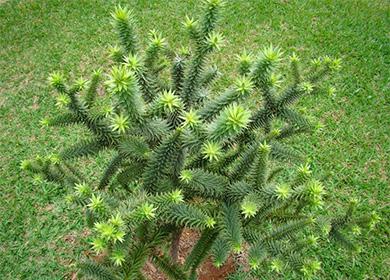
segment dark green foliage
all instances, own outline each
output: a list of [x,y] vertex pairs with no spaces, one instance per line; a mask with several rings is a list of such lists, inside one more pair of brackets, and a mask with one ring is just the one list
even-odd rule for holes
[[296,151],[292,149],[285,145],[281,144],[277,142],[272,142],[271,147],[270,156],[275,159],[280,160],[285,160],[293,162],[301,162],[302,160],[302,156]]
[[100,82],[102,73],[100,69],[96,71],[95,71],[93,75],[88,89],[86,93],[85,99],[86,105],[90,107],[93,106],[94,103],[97,97],[97,90],[99,83]]
[[118,7],[112,14],[117,31],[123,48],[126,53],[135,53],[137,48],[137,41],[135,32],[133,19],[130,11],[129,10]]
[[141,268],[143,267],[146,261],[149,254],[150,249],[148,245],[144,244],[140,244],[133,248],[128,257],[128,260],[125,267],[124,268],[127,280],[128,279],[133,279],[137,277]]
[[250,170],[249,166],[250,167],[254,161],[257,155],[256,151],[259,147],[261,143],[257,140],[256,140],[246,146],[243,150],[239,155],[236,161],[232,164],[230,173],[230,177],[234,180],[238,180],[244,177]]
[[[24,169],[74,190],[69,199],[86,208],[87,223],[92,229],[92,247],[96,254],[101,254],[105,264],[84,263],[81,268],[84,275],[101,279],[144,279],[142,269],[148,258],[171,279],[197,279],[197,269],[208,256],[212,255],[216,266],[222,266],[230,255],[235,257],[236,271],[229,279],[249,279],[266,266],[270,259],[281,259],[293,269],[308,276],[319,269],[319,262],[307,260],[303,254],[314,254],[305,238],[320,230],[324,240],[329,237],[354,250],[358,248],[348,234],[351,230],[357,232],[362,228],[370,228],[379,218],[375,216],[354,218],[354,204],[349,207],[345,215],[331,219],[327,227],[313,217],[321,216],[315,210],[323,206],[324,188],[320,182],[313,179],[308,165],[301,166],[291,181],[283,171],[304,158],[283,141],[300,133],[311,132],[311,121],[292,107],[299,98],[319,90],[319,82],[338,68],[338,61],[326,57],[309,74],[301,73],[297,57],[290,57],[292,78],[287,87],[280,87],[280,76],[283,52],[272,45],[263,49],[256,58],[246,53],[239,57],[239,76],[231,86],[217,94],[212,93],[211,85],[219,73],[216,67],[207,67],[208,55],[220,48],[223,38],[215,29],[221,0],[205,0],[205,15],[198,21],[187,17],[185,24],[194,46],[193,51],[176,53],[169,48],[165,38],[155,31],[150,32],[148,44],[143,52],[137,40],[134,21],[129,10],[119,7],[113,12],[114,24],[119,36],[121,47],[111,49],[111,57],[114,61],[106,76],[99,70],[94,73],[89,84],[81,79],[70,87],[59,73],[51,74],[50,83],[61,94],[58,103],[70,111],[42,124],[61,126],[73,124],[86,126],[92,137],[64,150],[59,157],[39,158],[21,163]],[[82,157],[93,159],[99,152],[110,150],[112,155],[96,188],[89,186],[80,169],[72,167],[72,160]],[[182,267],[164,253],[167,246],[180,240],[171,240],[186,227],[202,233]],[[272,266],[279,274],[282,266],[276,260]],[[104,111],[99,107],[110,99]],[[105,93],[105,98],[97,94],[98,89]],[[247,260],[238,260],[243,256],[248,256]],[[245,262],[250,266],[242,269]],[[79,97],[85,91],[84,98]]]
[[66,160],[69,159],[86,156],[92,156],[103,150],[105,147],[100,141],[91,139],[93,140],[85,140],[71,148],[64,150],[64,151],[61,155],[62,159]]
[[193,96],[192,92],[197,92],[199,88],[195,85],[199,84],[200,76],[200,71],[204,63],[205,59],[205,57],[204,50],[200,50],[198,54],[196,54],[196,55],[190,63],[190,67],[188,71],[188,75],[183,84],[183,100],[186,107],[187,108],[191,108],[194,102],[195,102],[196,96]]
[[300,220],[286,223],[286,224],[280,226],[273,230],[265,239],[266,240],[277,240],[286,237],[288,234],[297,232],[297,231],[302,229],[307,225],[308,225],[314,222],[309,218],[305,218]]
[[222,230],[222,234],[229,244],[231,249],[236,253],[242,251],[242,233],[240,215],[237,205],[232,204],[230,205],[224,205],[223,207]]
[[82,274],[86,276],[93,277],[94,279],[103,280],[115,280],[120,279],[114,275],[112,271],[101,264],[94,263],[90,262],[85,262],[80,265],[80,269]]
[[215,241],[215,242],[212,248],[212,253],[214,264],[216,267],[220,267],[224,264],[227,259],[229,255],[230,249],[227,242],[220,237]]
[[180,152],[181,146],[181,132],[182,131],[178,130],[167,137],[152,154],[147,167],[144,174],[145,185],[147,189],[151,189],[152,190],[156,188],[158,179],[162,176],[168,167],[172,164],[174,164],[175,156]]
[[194,191],[198,195],[206,197],[215,198],[221,197],[227,184],[227,180],[222,176],[218,175],[205,171],[201,169],[195,169],[191,170],[184,170],[183,173],[190,178],[184,178],[182,184],[184,189],[186,189],[193,194]]
[[242,181],[238,181],[229,185],[226,191],[226,196],[232,203],[240,201],[250,192],[252,188],[251,187],[247,182]]
[[219,234],[217,230],[213,229],[207,229],[203,231],[201,236],[189,255],[186,259],[184,266],[185,269],[190,269],[195,270],[200,264],[207,256],[214,242],[218,235]]
[[200,77],[200,82],[201,86],[206,87],[210,86],[210,85],[218,76],[220,74],[217,68],[218,67],[209,67],[208,69],[204,70],[204,71],[201,78]]
[[264,188],[267,182],[268,174],[268,163],[269,159],[268,159],[271,148],[271,147],[264,143],[265,144],[261,144],[256,152],[256,156],[253,162],[251,171],[249,177],[250,175],[250,182],[253,184],[254,188],[260,189]]
[[352,251],[357,251],[358,249],[357,245],[346,237],[346,236],[339,231],[337,230],[333,230],[330,235],[331,237],[332,238],[338,242],[341,245]]
[[186,61],[182,58],[183,57],[177,56],[173,62],[172,71],[173,88],[175,91],[176,92],[181,92],[183,87],[184,72],[185,62]]
[[147,159],[149,155],[150,151],[149,147],[146,141],[143,137],[137,136],[131,136],[126,138],[120,143],[119,148],[119,153],[124,157],[130,157],[136,159],[140,161]]
[[230,280],[248,280],[248,274],[243,271],[239,270],[234,273],[229,275],[227,279]]
[[166,256],[162,255],[163,256],[153,256],[152,259],[153,261],[160,270],[163,271],[168,278],[174,280],[185,280],[188,278],[184,271],[182,271],[181,267],[174,263]]
[[141,134],[144,135],[147,141],[152,143],[156,143],[160,142],[165,135],[169,132],[169,127],[167,121],[161,119],[155,118],[157,119],[152,119],[142,124],[142,126],[138,129],[136,130],[137,134]]
[[199,209],[193,206],[182,204],[184,205],[177,205],[171,208],[170,215],[169,217],[171,221],[181,226],[185,226],[191,228],[198,228],[202,229],[208,227],[208,223],[211,218],[209,217]]
[[142,177],[142,174],[139,172],[145,167],[141,164],[143,163],[136,162],[132,162],[130,163],[125,165],[122,170],[118,173],[117,177],[116,177],[118,181],[122,186],[126,187],[130,186],[128,185],[134,182]]
[[221,94],[217,99],[213,100],[205,105],[200,111],[200,114],[204,120],[208,121],[216,117],[219,112],[228,105],[234,102],[234,101],[238,101],[243,94],[239,92],[236,88],[232,88]]
[[50,126],[65,126],[79,123],[79,119],[77,117],[70,113],[65,113],[67,114],[60,115],[53,118],[49,120],[47,124]]
[[120,168],[121,164],[124,159],[124,156],[121,154],[119,154],[114,156],[109,164],[102,177],[99,184],[99,188],[104,188],[110,182],[111,178],[115,175],[116,171]]

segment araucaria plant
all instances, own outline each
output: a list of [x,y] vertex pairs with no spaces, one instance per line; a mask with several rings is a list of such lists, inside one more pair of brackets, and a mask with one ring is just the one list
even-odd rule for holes
[[[267,46],[255,56],[245,52],[237,58],[238,73],[227,89],[217,92],[214,80],[221,74],[215,66],[207,67],[210,54],[220,49],[225,39],[215,28],[222,0],[205,0],[204,16],[198,20],[188,17],[183,22],[193,44],[176,52],[170,49],[166,40],[156,31],[150,32],[147,48],[142,48],[138,39],[135,21],[129,9],[117,7],[111,15],[121,44],[110,48],[111,65],[107,71],[95,70],[90,81],[79,79],[70,86],[59,72],[51,74],[48,81],[58,92],[58,106],[67,108],[69,112],[41,121],[46,126],[83,125],[90,133],[90,137],[56,155],[23,161],[22,166],[40,178],[69,187],[70,193],[66,198],[86,209],[86,223],[91,229],[90,244],[100,261],[82,260],[79,275],[99,279],[145,279],[143,268],[146,262],[151,262],[171,280],[197,279],[197,268],[210,256],[215,266],[222,267],[229,258],[235,265],[230,279],[257,279],[265,269],[279,275],[287,270],[310,277],[320,269],[320,259],[315,254],[315,244],[334,239],[354,251],[360,249],[353,237],[363,229],[370,229],[378,219],[375,213],[362,217],[353,217],[356,201],[352,201],[344,215],[332,217],[323,214],[325,189],[322,183],[315,179],[309,167],[296,152],[285,144],[285,140],[296,135],[312,131],[311,121],[292,107],[300,97],[322,92],[321,82],[340,67],[339,60],[326,57],[313,60],[305,71],[301,71],[298,57],[294,53],[287,58],[278,47]],[[74,161],[82,157],[94,158],[97,154],[108,150],[113,157],[102,172],[101,181],[96,184],[83,175],[83,170]],[[183,263],[178,261],[179,240],[184,229],[190,229],[200,236]]]

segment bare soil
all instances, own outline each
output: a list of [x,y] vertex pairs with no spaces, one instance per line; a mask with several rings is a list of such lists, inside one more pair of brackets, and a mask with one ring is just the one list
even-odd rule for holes
[[[234,264],[231,258],[229,258],[225,265],[220,268],[216,268],[213,264],[211,259],[209,257],[198,270],[199,280],[221,280],[226,278],[226,276],[234,270]],[[180,264],[183,264],[187,255],[191,252],[191,250],[199,238],[199,233],[193,230],[185,229],[182,234],[180,241],[179,250],[179,255],[178,260]],[[144,268],[145,275],[151,280],[168,280],[161,272],[156,269],[152,263],[148,262]]]

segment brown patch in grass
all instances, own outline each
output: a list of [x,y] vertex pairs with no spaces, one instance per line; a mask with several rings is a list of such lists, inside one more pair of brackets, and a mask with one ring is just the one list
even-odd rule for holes
[[77,238],[76,234],[72,233],[69,234],[64,236],[63,241],[64,239],[64,242],[72,244],[75,244],[77,240]]
[[[228,274],[234,271],[234,263],[232,258],[229,258],[225,264],[225,265],[220,268],[216,268],[213,264],[211,258],[208,258],[201,266],[198,270],[198,280],[221,280],[226,278]],[[182,234],[179,247],[179,255],[178,260],[180,264],[183,264],[186,258],[199,238],[199,232],[189,229],[185,229]],[[143,270],[148,279],[153,280],[168,280],[163,273],[160,272],[152,263],[148,261],[145,266]]]
[[33,102],[31,106],[31,109],[34,110],[38,110],[40,106],[39,107],[38,97],[36,96],[33,97]]
[[51,204],[49,203],[45,205],[44,205],[41,207],[37,208],[39,212],[39,215],[47,216],[46,215],[47,212],[52,212],[55,206],[53,205],[55,204]]

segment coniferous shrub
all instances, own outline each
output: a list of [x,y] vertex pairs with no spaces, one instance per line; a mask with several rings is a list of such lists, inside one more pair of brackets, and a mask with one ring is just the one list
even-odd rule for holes
[[[170,280],[197,279],[197,269],[207,257],[211,256],[215,266],[222,267],[229,257],[234,258],[235,270],[230,279],[255,279],[263,267],[269,267],[275,274],[290,269],[309,277],[320,269],[320,260],[313,249],[321,240],[334,240],[352,250],[360,249],[352,235],[362,229],[371,227],[379,220],[375,212],[359,218],[353,215],[357,202],[352,200],[344,215],[335,217],[320,214],[326,188],[315,178],[302,156],[286,144],[286,138],[314,131],[311,121],[294,108],[294,103],[303,96],[313,95],[322,91],[321,83],[340,68],[340,61],[326,57],[312,60],[311,66],[302,70],[297,56],[293,54],[287,59],[278,47],[267,46],[255,56],[245,51],[237,60],[237,77],[227,89],[215,93],[213,82],[221,74],[215,66],[207,66],[211,53],[218,51],[225,39],[215,28],[222,0],[206,0],[203,17],[198,20],[187,17],[183,23],[192,41],[191,48],[184,48],[177,52],[170,49],[165,38],[155,31],[150,32],[148,44],[145,49],[140,45],[132,12],[118,6],[112,14],[120,45],[110,48],[111,66],[105,70],[96,70],[89,81],[80,79],[70,85],[60,73],[51,74],[48,81],[58,92],[57,105],[67,108],[67,112],[41,122],[48,126],[84,126],[90,133],[90,137],[64,150],[60,154],[23,161],[22,167],[43,178],[69,188],[68,201],[81,205],[85,211],[87,225],[93,229],[91,248],[104,259],[100,263],[85,259],[80,266],[80,275],[100,279],[145,279],[142,270],[147,260],[152,261]],[[101,174],[100,182],[96,185],[83,174],[83,170],[75,164],[76,159],[83,157],[94,159],[97,154],[109,150],[114,155]],[[177,262],[180,236],[184,228],[192,228],[200,233],[200,237],[183,264]],[[286,63],[290,64],[290,73],[281,73]],[[104,96],[98,94],[99,89],[104,89]]]

